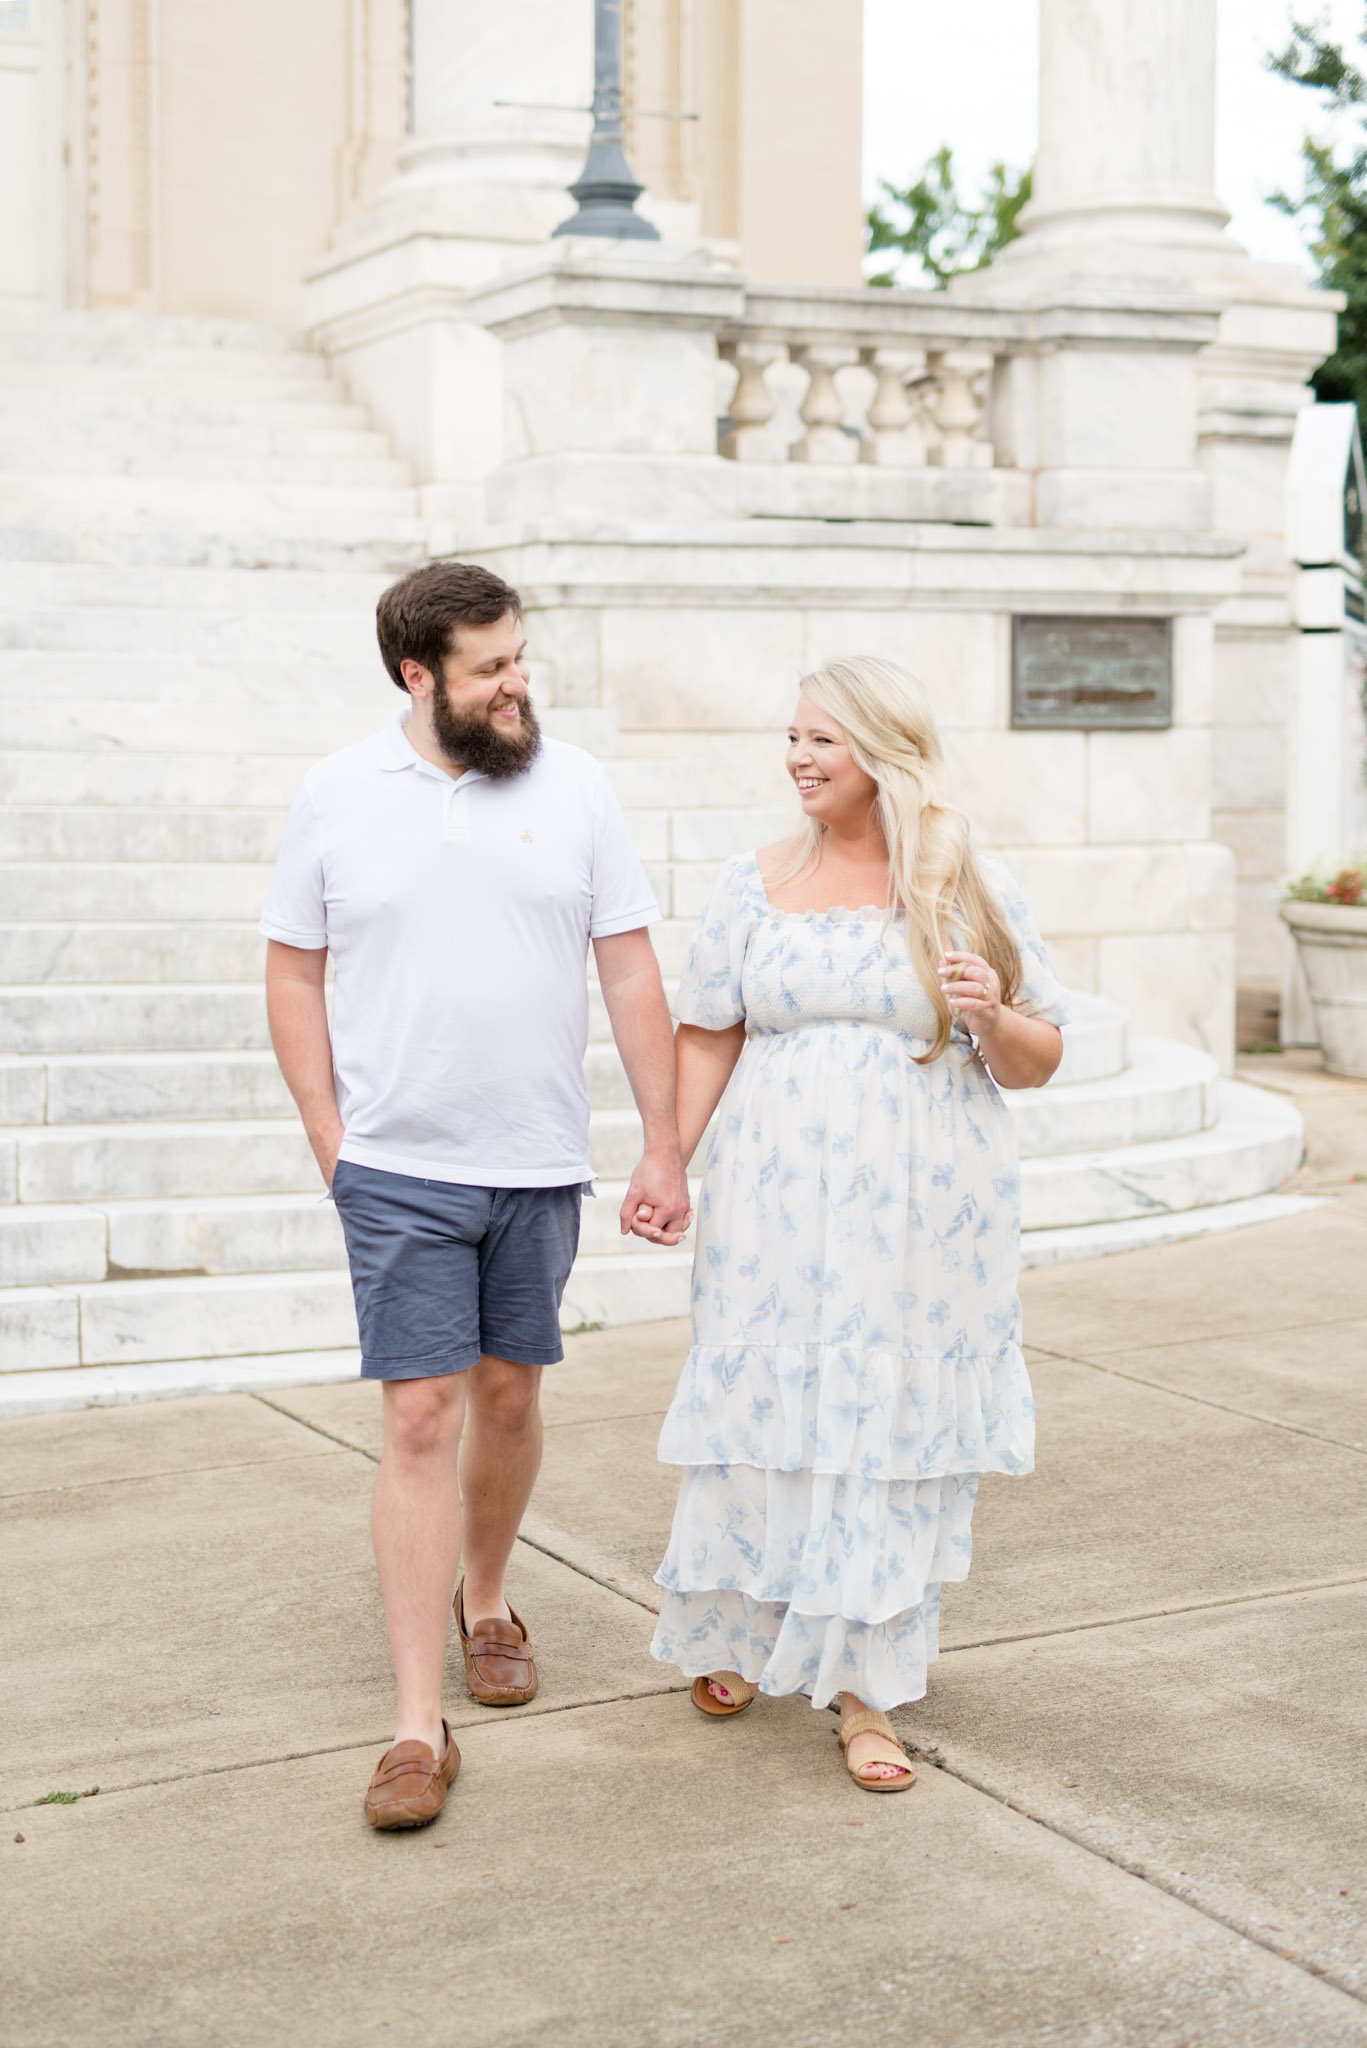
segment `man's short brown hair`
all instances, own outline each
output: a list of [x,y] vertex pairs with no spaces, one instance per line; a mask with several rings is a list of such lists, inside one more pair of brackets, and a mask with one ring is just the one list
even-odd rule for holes
[[440,680],[444,657],[453,651],[453,634],[460,625],[492,625],[510,613],[521,619],[522,607],[519,593],[490,570],[479,566],[441,560],[417,569],[387,588],[377,604],[377,636],[384,665],[396,685],[407,692],[400,664],[411,659]]

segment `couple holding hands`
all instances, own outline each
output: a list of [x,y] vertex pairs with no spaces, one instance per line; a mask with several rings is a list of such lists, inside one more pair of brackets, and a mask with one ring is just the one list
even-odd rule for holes
[[1031,1470],[1034,1420],[1016,1300],[1020,1175],[1003,1089],[1042,1085],[1060,1062],[1064,1000],[1013,877],[972,850],[967,820],[948,804],[941,748],[923,692],[891,663],[862,657],[828,663],[801,683],[785,747],[802,815],[791,839],[726,861],[701,916],[670,1017],[647,928],[660,916],[604,770],[587,752],[540,735],[529,692],[519,596],[488,569],[439,561],[396,583],[378,603],[379,649],[405,701],[388,729],[310,770],[291,810],[264,920],[272,1042],[344,1227],[367,1377],[383,1381],[384,1441],[371,1524],[397,1685],[396,1738],[372,1776],[364,1811],[375,1828],[419,1826],[439,1813],[461,1760],[441,1710],[448,1618],[454,1612],[471,1697],[494,1707],[526,1703],[538,1686],[531,1639],[504,1596],[504,1573],[540,1462],[539,1372],[563,1358],[558,1319],[589,1183],[586,952],[592,944],[602,998],[644,1127],[644,1151],[622,1204],[622,1231],[674,1246],[692,1222],[686,1168],[702,1145],[689,1350],[658,1452],[682,1472],[651,1654],[680,1667],[703,1714],[730,1717],[764,1696],[798,1693],[839,1711],[844,1763],[863,1790],[897,1793],[916,1775],[885,1714],[924,1695],[943,1582],[967,1576],[978,1474]]

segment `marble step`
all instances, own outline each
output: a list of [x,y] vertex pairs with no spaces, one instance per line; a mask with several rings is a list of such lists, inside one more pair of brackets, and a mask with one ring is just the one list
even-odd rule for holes
[[1070,1007],[1070,1022],[1063,1029],[1064,1048],[1061,1063],[1050,1085],[1052,1090],[1070,1084],[1097,1081],[1123,1073],[1130,1061],[1128,1012],[1123,1006],[1106,998],[1069,990],[1067,999]]
[[1024,1230],[1046,1230],[1117,1222],[1188,1211],[1276,1192],[1301,1163],[1304,1133],[1299,1115],[1289,1100],[1238,1082],[1218,1083],[1219,1120],[1212,1128],[1175,1138],[1086,1153],[1028,1159],[1022,1162],[1022,1213]]
[[[290,1118],[239,1118],[26,1125],[0,1132],[0,1187],[21,1204],[306,1192],[318,1187],[317,1171],[299,1126]],[[1219,1087],[1220,1120],[1213,1126],[1125,1143],[1123,1117],[1112,1126],[1114,1142],[1071,1153],[1041,1152],[1022,1158],[1024,1228],[1055,1228],[1196,1207],[1272,1191],[1297,1167],[1301,1151],[1300,1119],[1286,1103],[1235,1082]],[[591,1112],[590,1152],[596,1176],[624,1181],[640,1156],[641,1132],[635,1109],[607,1108]],[[1179,1094],[1168,1114],[1177,1115],[1187,1105]]]
[[155,922],[46,923],[34,922],[0,924],[0,983],[66,985],[74,989],[89,984],[137,984],[259,981],[265,972],[265,943],[252,923],[169,921]]
[[121,1200],[92,1204],[17,1205],[0,1209],[0,1287],[79,1284],[105,1280],[336,1269],[345,1265],[344,1241],[335,1208],[318,1193],[232,1197],[163,1198],[155,1201]]
[[311,353],[304,330],[280,324],[211,316],[150,314],[82,309],[28,315],[0,322],[0,363],[51,367],[70,363],[95,365],[102,372],[123,365],[143,369],[198,357],[207,365],[238,365],[245,374],[277,360],[302,375],[325,377],[330,373],[323,357]]
[[[150,655],[223,664],[241,660],[282,665],[295,655],[370,664],[376,683],[376,703],[384,704],[383,688],[397,701],[398,694],[383,671],[376,645],[373,607],[344,611],[213,610],[71,604],[47,609],[0,610],[0,646],[18,652],[84,653],[97,662],[86,674],[88,685],[98,683],[98,663],[106,654]],[[105,702],[102,693],[93,706],[79,699],[47,707],[52,717],[87,718]],[[151,717],[157,708],[115,703],[109,715],[130,722]],[[230,716],[238,707],[208,703],[202,707],[211,717]],[[34,733],[45,731],[49,721],[35,720]]]
[[268,658],[218,655],[204,659],[153,651],[92,654],[89,649],[24,645],[0,646],[0,699],[19,706],[89,697],[93,663],[98,661],[101,706],[126,708],[135,717],[149,717],[157,710],[182,706],[237,707],[313,709],[315,716],[327,716],[336,706],[371,705],[377,728],[398,702],[369,638],[358,636],[348,655],[295,648],[287,655],[279,650]]
[[319,1173],[301,1126],[293,1119],[238,1119],[16,1127],[0,1134],[0,1186],[6,1178],[6,1158],[12,1161],[18,1203],[60,1204],[134,1199],[323,1192]]
[[[0,861],[0,902],[9,917],[31,922],[61,921],[69,926],[106,920],[120,923],[176,920],[194,924],[256,920],[269,888],[273,867],[268,858],[251,862],[170,860],[153,861],[71,860],[57,863]],[[280,837],[280,814],[272,814],[272,841]],[[110,979],[130,978],[115,973]]]
[[410,480],[405,466],[395,461],[389,436],[374,429],[360,410],[295,424],[253,414],[248,407],[147,406],[139,413],[111,409],[93,398],[87,408],[64,407],[49,416],[0,406],[0,467],[24,471],[39,465],[64,472],[157,475],[197,474],[210,467],[232,477],[250,473],[262,461],[273,476],[281,464],[298,464],[306,477],[313,462],[354,465],[359,480]]
[[[325,708],[313,703],[300,705],[283,696],[279,702],[94,702],[77,699],[33,705],[0,700],[0,751],[111,751],[124,758],[146,752],[158,756],[172,753],[281,754],[310,762],[382,731],[404,700],[383,669],[374,646],[374,621],[366,618],[342,632],[343,621],[334,622],[338,638],[359,644],[368,665],[369,688],[355,699],[335,700]],[[547,735],[604,756],[613,753],[617,735],[616,717],[606,710],[551,707],[537,713]],[[262,630],[270,627],[270,615],[261,615]],[[303,638],[304,622],[295,621]],[[193,623],[196,614],[181,615]]]
[[[0,1201],[54,1204],[76,1202],[321,1191],[317,1167],[297,1119],[288,1115],[276,1118],[198,1116],[180,1121],[131,1119],[101,1123],[18,1125],[0,1131]],[[626,1180],[641,1153],[641,1127],[635,1110],[607,1109],[591,1112],[590,1155],[595,1175]]]
[[428,560],[428,524],[412,511],[399,519],[378,522],[366,516],[349,523],[335,505],[325,531],[304,520],[293,526],[275,519],[260,528],[199,529],[179,523],[153,521],[141,527],[85,518],[78,512],[58,524],[41,516],[8,516],[0,508],[0,561],[56,568],[80,566],[146,571],[378,573],[388,579]]
[[1129,1039],[1130,1065],[1122,1072],[1084,1081],[1055,1080],[1041,1089],[1003,1091],[1015,1123],[1021,1158],[1031,1159],[1132,1146],[1193,1134],[1213,1127],[1219,1116],[1218,1077],[1215,1061],[1205,1052],[1166,1040],[1134,1036]]
[[0,1289],[0,1372],[27,1372],[67,1367],[169,1361],[196,1355],[203,1357],[355,1346],[357,1337],[349,1277],[338,1268],[243,1275],[101,1282],[79,1286]]
[[[0,1127],[135,1122],[184,1122],[293,1117],[293,1105],[270,1050],[85,1052],[61,1055],[16,1055],[0,1057]],[[594,1110],[631,1110],[633,1102],[623,1068],[611,1044],[590,1044],[585,1059],[586,1084]]]
[[361,1370],[359,1353],[354,1347],[217,1358],[182,1358],[158,1363],[0,1372],[0,1418],[75,1411],[95,1407],[198,1395],[279,1390],[314,1384],[354,1381]]
[[324,446],[314,452],[290,452],[288,434],[275,437],[282,445],[258,450],[233,444],[233,435],[224,432],[219,447],[180,447],[171,436],[149,446],[138,443],[108,448],[76,438],[38,436],[23,445],[6,444],[7,437],[0,430],[0,476],[26,483],[40,476],[51,485],[60,480],[97,493],[116,485],[203,487],[210,475],[222,486],[271,491],[281,487],[331,486],[369,491],[412,486],[411,467],[395,458],[387,441],[379,435],[355,436],[338,432],[333,448],[326,445],[333,437],[321,436]]
[[0,1058],[0,1126],[122,1123],[138,1121],[183,1122],[293,1117],[294,1106],[269,1049],[246,1051],[136,1051]]
[[0,472],[0,523],[51,523],[59,516],[77,527],[104,521],[159,531],[194,523],[216,533],[247,529],[261,541],[274,532],[293,533],[302,526],[321,540],[339,536],[373,539],[388,531],[396,538],[420,538],[426,531],[419,519],[416,492],[401,481],[362,483],[345,473],[349,466],[342,463],[337,476],[304,482],[289,476],[263,482],[225,478],[112,476],[16,471]]
[[[346,1264],[344,1240],[335,1207],[317,1191],[229,1196],[189,1196],[0,1206],[0,1287],[89,1284],[98,1281],[340,1268]],[[656,1258],[660,1249],[620,1231],[619,1212],[627,1181],[602,1179],[582,1208],[580,1258]]]
[[72,360],[49,363],[15,361],[0,354],[0,378],[9,403],[45,417],[68,416],[79,409],[129,412],[161,406],[182,414],[200,406],[262,405],[297,406],[344,414],[354,409],[343,384],[329,374],[327,362],[312,354],[196,355],[181,351],[163,351],[159,354],[121,363],[90,363]]
[[0,803],[28,807],[40,805],[111,804],[230,807],[239,803],[256,809],[270,804],[285,808],[317,754],[290,756],[275,754],[167,754],[55,749],[26,751],[0,751]]
[[227,428],[313,432],[374,433],[372,418],[366,408],[349,400],[344,388],[334,381],[264,376],[260,379],[196,375],[162,380],[126,373],[120,376],[68,372],[55,379],[13,374],[12,366],[0,380],[0,434],[28,434],[43,430],[132,438],[171,431],[193,443],[194,436]]
[[268,1046],[264,996],[260,984],[200,984],[160,986],[0,986],[0,1045],[21,1054],[140,1050],[238,1050]]
[[[325,1269],[93,1282],[75,1286],[23,1285],[0,1290],[0,1373],[16,1376],[59,1369],[341,1348],[355,1341],[346,1271],[338,1264]],[[1163,1147],[1132,1147],[1125,1178],[1132,1191],[1147,1172],[1146,1200],[1113,1218],[1089,1218],[1081,1228],[1043,1217],[1025,1175],[1025,1264],[1089,1255],[1259,1220],[1303,1199],[1277,1197],[1270,1176],[1289,1169],[1300,1149],[1299,1119],[1281,1102],[1274,1117],[1239,1100],[1259,1092],[1229,1083],[1221,1147],[1210,1133]],[[586,1249],[611,1240],[612,1202],[604,1185],[600,1215],[590,1215],[587,1245],[567,1288],[562,1317],[567,1328],[654,1319],[687,1311],[690,1253]],[[126,1203],[109,1205],[106,1218],[118,1210],[124,1248],[175,1248],[174,1219]],[[194,1205],[220,1257],[228,1238],[227,1203]],[[87,1233],[87,1256],[98,1257],[96,1227],[88,1217],[58,1219]],[[1162,1150],[1169,1155],[1162,1167],[1164,1202],[1156,1201]],[[1186,1178],[1178,1180],[1177,1154],[1186,1154]],[[2,1406],[18,1391],[6,1383],[0,1396]],[[1178,1193],[1205,1199],[1177,1202]],[[192,1378],[179,1391],[203,1384]]]
[[[0,861],[49,872],[56,889],[55,869],[89,875],[94,888],[103,886],[92,871],[129,863],[164,873],[181,863],[256,868],[274,863],[285,817],[285,805],[221,808],[208,806],[102,807],[65,804],[36,806],[0,805]],[[120,886],[111,873],[110,889]]]
[[1274,1192],[1178,1211],[1164,1211],[1152,1215],[1068,1227],[1036,1229],[1022,1234],[1021,1261],[1023,1270],[1105,1256],[1131,1250],[1148,1249],[1300,1215],[1324,1206],[1330,1197]]
[[[0,532],[0,607],[18,611],[42,611],[75,605],[116,610],[275,614],[344,612],[373,620],[375,603],[389,580],[384,570],[306,569],[272,565],[266,574],[261,568],[111,564],[94,561],[34,561],[6,555],[6,536]],[[105,689],[103,670],[100,676],[100,697]]]

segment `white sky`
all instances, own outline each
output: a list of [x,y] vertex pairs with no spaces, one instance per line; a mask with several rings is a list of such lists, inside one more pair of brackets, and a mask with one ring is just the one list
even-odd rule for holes
[[[871,198],[881,178],[907,184],[942,141],[953,146],[962,190],[973,196],[994,159],[1022,168],[1035,154],[1038,0],[865,0],[865,186]],[[1316,97],[1264,71],[1265,52],[1285,45],[1291,15],[1324,19],[1359,59],[1367,55],[1356,42],[1367,23],[1365,0],[1219,0],[1216,188],[1232,215],[1231,231],[1257,258],[1305,262],[1297,226],[1264,203],[1269,191],[1300,189],[1299,145],[1318,112]]]

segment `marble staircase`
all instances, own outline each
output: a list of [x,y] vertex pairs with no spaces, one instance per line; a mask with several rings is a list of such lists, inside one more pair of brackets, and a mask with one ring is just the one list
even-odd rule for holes
[[[267,1046],[257,922],[286,802],[310,760],[380,726],[395,701],[373,650],[373,601],[385,582],[424,556],[426,529],[391,449],[295,334],[222,323],[70,315],[0,330],[0,1413],[352,1374],[355,1334],[339,1229]],[[1283,1099],[1217,1080],[1211,1061],[1185,1047],[1133,1038],[1115,1006],[1081,997],[1060,1082],[1012,1101],[1022,1140],[1027,1260],[1061,1259],[1252,1218],[1300,1158],[1300,1126]],[[721,854],[783,830],[777,813],[695,806],[700,785],[717,806],[745,803],[744,749],[699,775],[684,743],[618,733],[607,713],[549,708],[546,726],[606,758],[667,916],[656,934],[667,980],[678,974],[697,908]],[[686,1308],[689,1258],[620,1239],[615,1217],[640,1134],[596,992],[588,1063],[599,1200],[586,1205],[582,1252],[564,1304],[567,1327],[675,1316]]]

